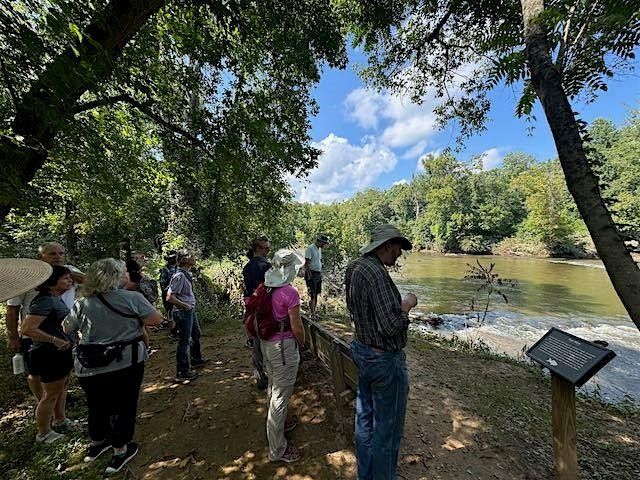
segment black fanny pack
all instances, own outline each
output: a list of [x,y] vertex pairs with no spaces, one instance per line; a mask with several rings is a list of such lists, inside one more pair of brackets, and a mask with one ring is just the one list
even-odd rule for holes
[[[76,356],[81,365],[87,368],[98,368],[107,366],[116,360],[122,361],[122,353],[128,345],[132,345],[132,360],[131,364],[134,365],[138,362],[138,356],[139,342],[143,340],[142,335],[131,340],[116,342],[108,344],[79,344],[76,348]],[[125,313],[119,310],[109,303],[100,292],[96,296],[108,309],[121,316],[127,318],[135,318],[142,320],[136,315]]]
[[132,366],[138,362],[138,354],[139,342],[143,340],[142,335],[132,340],[119,342],[115,342],[110,344],[79,344],[76,348],[76,356],[81,365],[87,368],[98,368],[107,366],[116,360],[121,361],[123,351],[128,345],[132,345]]

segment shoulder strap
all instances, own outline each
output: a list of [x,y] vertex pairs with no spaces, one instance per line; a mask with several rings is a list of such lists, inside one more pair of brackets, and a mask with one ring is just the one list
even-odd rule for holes
[[125,313],[117,309],[107,301],[104,297],[102,293],[97,293],[96,295],[99,300],[108,308],[117,314],[126,318],[133,318],[140,319],[139,315]]

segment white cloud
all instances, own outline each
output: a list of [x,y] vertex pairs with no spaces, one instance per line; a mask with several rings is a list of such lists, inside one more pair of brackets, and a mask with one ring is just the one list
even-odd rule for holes
[[416,152],[413,157],[421,154],[430,142],[437,132],[435,115],[433,113],[434,99],[425,98],[423,103],[419,105],[413,102],[407,97],[393,95],[385,91],[381,93],[371,89],[359,88],[349,93],[344,103],[347,110],[347,116],[353,120],[364,129],[373,130],[383,129],[379,136],[379,141],[385,145],[394,148],[409,148],[402,158],[409,158],[409,152]]
[[381,174],[391,172],[397,164],[397,157],[388,147],[379,143],[372,137],[365,137],[363,146],[351,145],[348,140],[332,133],[320,142],[312,145],[322,151],[317,168],[310,172],[305,180],[291,179],[291,184],[298,200],[305,202],[315,202],[326,203],[342,200],[351,196],[356,192],[371,186]]
[[501,152],[503,150],[499,148],[491,148],[486,150],[480,154],[483,164],[483,169],[485,171],[497,168],[501,166],[504,156]]
[[381,94],[369,89],[359,88],[350,92],[345,99],[344,104],[347,109],[347,115],[363,128],[368,129],[375,129],[378,125],[378,118],[383,103],[383,98]]
[[401,158],[406,159],[413,159],[423,154],[428,144],[428,141],[420,141],[408,150],[403,153]]
[[400,181],[393,182],[392,186],[404,185],[408,185],[409,184],[408,180],[403,178],[404,179],[398,180]]

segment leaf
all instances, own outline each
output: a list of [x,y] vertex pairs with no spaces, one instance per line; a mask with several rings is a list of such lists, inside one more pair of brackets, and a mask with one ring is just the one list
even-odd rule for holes
[[80,43],[82,42],[83,36],[78,26],[74,23],[70,22],[69,25],[69,29],[71,33],[75,35]]

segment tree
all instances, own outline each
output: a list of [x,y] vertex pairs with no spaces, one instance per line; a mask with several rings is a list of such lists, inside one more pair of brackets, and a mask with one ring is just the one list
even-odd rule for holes
[[[87,197],[87,181],[76,182],[87,170],[102,203],[111,207],[111,216],[118,228],[110,229],[109,246],[124,242],[130,229],[123,229],[122,217],[115,215],[125,205],[119,193],[132,200],[131,190],[119,189],[117,183],[129,181],[126,169],[154,178],[153,168],[161,179],[145,195],[135,196],[140,206],[150,201],[162,215],[146,215],[132,231],[134,242],[138,235],[161,236],[165,229],[169,239],[189,242],[209,256],[243,248],[253,234],[276,222],[290,196],[286,176],[300,176],[313,167],[320,152],[311,146],[309,117],[317,108],[309,92],[319,78],[321,61],[340,68],[346,60],[338,18],[328,0],[255,2],[235,1],[171,2],[154,4],[159,15],[152,15],[151,2],[130,1],[88,2],[25,0],[0,9],[3,22],[0,39],[4,75],[0,84],[1,134],[0,159],[7,185],[3,185],[0,206],[16,206],[18,197],[25,199],[23,207],[40,205],[36,199],[52,188],[66,198],[84,196],[64,192],[73,185]],[[135,42],[121,36],[117,51],[103,50],[94,38],[96,29],[118,34],[118,21],[129,21],[108,13],[117,7],[121,16],[135,19]],[[131,145],[118,132],[128,130],[128,137],[150,140],[103,162],[110,146]],[[44,126],[35,132],[19,130],[15,120],[27,106],[34,121],[17,123]],[[97,118],[110,117],[116,112],[108,132],[96,124]],[[46,172],[59,172],[49,181],[39,181],[43,164]],[[56,96],[56,101],[33,101],[36,95]],[[30,190],[23,188],[26,181],[32,181]],[[44,93],[36,86],[46,83]],[[47,72],[61,69],[58,76]],[[157,199],[157,189],[165,189]],[[92,209],[102,213],[109,209]]]
[[363,74],[376,86],[399,91],[409,91],[417,102],[428,92],[434,92],[442,101],[436,110],[442,122],[458,119],[463,137],[484,128],[489,105],[488,92],[501,83],[521,85],[523,92],[515,111],[520,115],[531,115],[532,104],[539,99],[552,133],[568,188],[587,227],[617,293],[635,324],[640,330],[640,272],[625,245],[624,240],[601,196],[597,179],[588,163],[583,136],[583,126],[572,109],[570,100],[580,94],[591,100],[606,87],[606,79],[622,68],[630,68],[635,48],[640,42],[640,10],[636,0],[559,0],[548,2],[533,0],[501,2],[494,0],[467,1],[459,0],[417,2],[410,0],[397,2],[344,0],[339,3],[350,23],[357,43],[361,43],[369,54],[369,66]]
[[[335,11],[327,0],[247,2],[238,1],[166,2],[159,0],[112,0],[108,2],[92,2],[23,0],[1,8],[0,52],[6,60],[2,65],[3,75],[0,159],[3,171],[0,199],[0,215],[5,216],[45,161],[62,131],[89,110],[123,103],[154,122],[165,131],[165,144],[198,153],[190,159],[205,158],[223,171],[229,160],[236,161],[236,173],[247,160],[264,158],[260,170],[266,168],[282,174],[299,174],[314,164],[319,152],[310,147],[308,115],[316,108],[309,95],[310,86],[319,79],[319,62],[341,67],[345,61],[343,39]],[[196,96],[204,107],[188,120],[183,113],[193,110],[191,103]],[[203,186],[208,194],[216,190],[212,184]],[[250,117],[250,125],[240,123]]]

